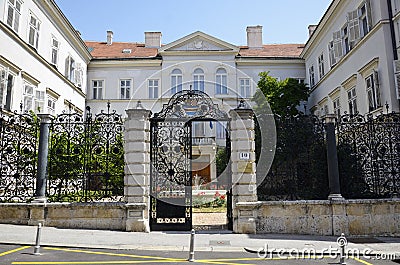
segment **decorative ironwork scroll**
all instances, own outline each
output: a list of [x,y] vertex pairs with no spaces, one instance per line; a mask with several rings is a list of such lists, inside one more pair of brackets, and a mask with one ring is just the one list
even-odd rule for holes
[[274,160],[270,170],[264,180],[258,188],[258,196],[260,200],[287,200],[310,199],[326,199],[329,193],[329,189],[327,171],[326,149],[324,137],[325,133],[324,128],[324,123],[315,116],[311,115],[302,115],[281,117],[276,114],[275,121],[277,132],[277,145]]
[[202,119],[207,118],[217,120],[228,120],[228,117],[226,113],[220,110],[218,105],[213,103],[210,97],[205,93],[201,91],[197,90],[184,90],[179,92],[172,96],[168,103],[169,104],[164,104],[163,109],[158,113],[154,114],[153,119],[174,119],[178,118],[189,119]]
[[187,123],[183,121],[177,121],[170,120],[166,121],[151,121],[151,173],[151,226],[152,230],[190,230],[192,217],[191,214],[191,188],[192,184],[191,165],[191,126]]
[[194,90],[184,90],[173,95],[168,104],[164,105],[162,110],[151,118],[151,178],[150,193],[151,197],[150,206],[150,226],[151,230],[190,230],[192,226],[192,169],[191,165],[192,153],[192,121],[211,121],[215,120],[222,121],[228,121],[229,119],[226,113],[220,110],[218,105],[214,104],[209,96],[202,91]]
[[339,163],[342,188],[342,193],[345,198],[386,198],[397,196],[400,192],[400,113],[393,113],[381,114],[376,117],[369,115],[354,115],[345,113],[338,121],[337,127],[338,135],[338,147]]
[[124,156],[123,143],[123,124],[121,116],[114,111],[110,112],[110,105],[108,104],[107,112],[102,111],[93,117],[88,106],[85,117],[77,113],[65,112],[57,116],[51,126],[51,135],[49,156],[48,187],[47,196],[50,201],[70,201],[77,202],[100,201],[119,201],[123,199]]
[[20,113],[14,112],[4,112],[0,108],[0,164],[1,168],[0,185],[0,202],[26,202],[33,199],[36,182],[37,148],[39,125],[37,117],[32,112],[23,112],[21,104]]

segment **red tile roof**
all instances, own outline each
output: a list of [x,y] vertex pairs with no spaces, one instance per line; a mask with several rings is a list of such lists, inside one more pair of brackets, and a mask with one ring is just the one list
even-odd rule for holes
[[[111,46],[104,42],[99,42],[87,41],[85,42],[88,47],[90,52],[94,59],[111,59],[134,58],[155,58],[158,54],[158,48],[145,48],[145,45],[141,43],[117,42],[113,42]],[[239,57],[253,57],[266,58],[270,57],[289,58],[299,58],[301,53],[304,48],[304,44],[269,44],[265,45],[264,44],[262,49],[250,49],[246,46],[240,46]],[[132,53],[123,53],[123,49],[130,49]]]
[[240,47],[239,56],[244,57],[289,57],[291,58],[296,57],[300,57],[300,55],[304,48],[304,44],[266,44],[268,45],[263,45],[263,49],[249,49],[248,46],[242,46]]
[[[94,59],[100,59],[123,58],[153,58],[157,56],[158,52],[158,48],[145,48],[145,45],[140,43],[117,42],[113,42],[112,45],[109,45],[105,42],[99,42],[87,41],[85,42],[88,47],[90,52]],[[130,49],[132,53],[123,53],[123,49]]]

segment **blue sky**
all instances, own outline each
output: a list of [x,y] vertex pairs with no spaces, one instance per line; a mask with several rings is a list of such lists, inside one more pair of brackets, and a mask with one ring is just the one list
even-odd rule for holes
[[246,45],[246,26],[251,25],[263,25],[263,43],[306,43],[308,36],[307,25],[312,24],[317,24],[325,12],[332,0],[199,0],[107,0],[55,0],[58,5],[75,28],[80,31],[84,40],[106,41],[106,31],[111,29],[114,33],[114,41],[144,42],[144,31],[162,31],[162,43],[167,44],[177,39],[199,30],[235,45]]

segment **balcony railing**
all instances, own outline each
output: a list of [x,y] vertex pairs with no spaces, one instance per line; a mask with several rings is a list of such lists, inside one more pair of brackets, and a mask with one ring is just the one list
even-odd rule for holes
[[215,137],[192,137],[192,145],[194,146],[198,146],[211,145],[215,144]]

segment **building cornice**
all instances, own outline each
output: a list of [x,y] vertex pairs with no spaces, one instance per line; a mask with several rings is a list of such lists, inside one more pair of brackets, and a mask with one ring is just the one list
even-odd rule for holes
[[9,68],[11,71],[15,73],[19,73],[22,69],[16,65],[12,62],[8,60],[4,57],[1,54],[0,57],[0,63],[5,66]]
[[295,64],[299,64],[304,65],[305,63],[304,59],[287,57],[286,58],[280,57],[267,57],[269,58],[263,57],[254,57],[250,58],[236,57],[235,61],[238,66],[245,66],[252,65],[257,66],[261,65],[261,66],[265,65],[276,64],[286,64],[290,63]]
[[198,50],[188,51],[181,50],[177,51],[159,51],[159,54],[163,56],[205,56],[224,55],[237,55],[238,53],[237,51],[229,50],[208,50],[196,51]]
[[88,66],[88,68],[93,68],[114,67],[157,67],[161,66],[163,60],[159,59],[141,59],[125,60],[127,59],[121,60],[99,59],[92,59]]
[[13,31],[5,24],[1,21],[0,22],[0,29],[30,54],[41,63],[49,70],[55,74],[67,84],[76,92],[82,96],[83,97],[87,96],[83,92],[82,90],[77,87],[68,79],[62,74],[52,65],[39,54],[34,48],[29,45],[24,41]]

